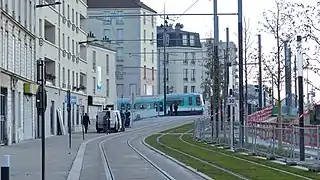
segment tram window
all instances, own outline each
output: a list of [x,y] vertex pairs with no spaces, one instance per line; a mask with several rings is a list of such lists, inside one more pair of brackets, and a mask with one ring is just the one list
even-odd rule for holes
[[196,105],[199,106],[201,105],[201,101],[199,96],[197,97],[196,98]]
[[192,105],[192,97],[188,97],[189,105]]

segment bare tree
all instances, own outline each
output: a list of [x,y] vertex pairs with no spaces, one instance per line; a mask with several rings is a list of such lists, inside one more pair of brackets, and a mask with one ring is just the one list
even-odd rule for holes
[[[274,37],[275,41],[275,45],[273,48],[271,53],[266,57],[264,57],[264,62],[265,68],[271,77],[274,81],[277,91],[277,96],[278,116],[277,121],[278,127],[281,127],[282,123],[281,95],[281,90],[284,79],[284,66],[282,52],[284,48],[284,43],[289,42],[293,40],[292,26],[291,22],[293,18],[288,11],[288,4],[290,3],[285,0],[275,0],[275,7],[271,10],[263,12],[264,20],[260,23],[263,27],[263,31],[270,34]],[[281,138],[279,138],[279,143],[281,146]],[[281,133],[280,135],[277,137],[281,137]]]

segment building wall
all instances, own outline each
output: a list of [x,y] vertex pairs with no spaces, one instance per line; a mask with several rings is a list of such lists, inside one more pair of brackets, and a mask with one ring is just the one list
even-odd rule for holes
[[[193,92],[202,92],[201,86],[203,73],[204,69],[203,65],[202,52],[202,48],[186,47],[167,47],[166,50],[168,63],[166,64],[167,72],[168,70],[167,85],[170,93],[185,93],[185,85],[187,89],[186,93],[192,92],[190,87],[194,87]],[[159,70],[159,74],[161,78],[159,79],[160,83],[158,84],[160,92],[158,93],[163,94],[163,79],[164,73],[163,66],[164,58],[163,47],[158,47],[158,53],[160,53],[159,60],[160,61],[159,66],[160,66]],[[194,80],[191,79],[191,72],[193,68],[195,71]],[[192,64],[193,58],[191,53],[195,53],[194,64]],[[184,69],[188,70],[187,74],[185,74]],[[187,59],[185,56],[185,53],[188,53]],[[183,78],[187,77],[187,79]]]
[[0,138],[0,144],[5,143],[10,144],[33,138],[32,127],[34,123],[35,105],[35,96],[29,95],[25,95],[23,87],[25,83],[32,83],[35,78],[35,35],[34,37],[35,25],[34,17],[35,9],[34,7],[35,1],[28,1],[28,4],[24,4],[26,1],[3,1],[1,12],[1,22],[0,39],[2,43],[0,45],[0,64],[1,68],[0,79],[0,83],[1,89],[5,89],[6,93],[1,93],[1,95],[5,100],[0,105],[3,110],[1,113],[1,118],[6,121],[0,125],[5,126],[5,131],[0,130],[1,136],[4,136],[5,140]]
[[[116,97],[115,74],[115,51],[107,48],[106,46],[105,48],[95,45],[89,45],[87,50],[88,54],[88,68],[89,68],[88,73],[88,82],[90,82],[88,85],[89,89],[87,90],[88,95],[105,99],[102,105],[116,105]],[[89,109],[89,115],[91,119],[95,119],[97,112],[102,107],[94,106],[90,106]],[[97,67],[101,67],[101,81],[102,87],[100,91],[97,87],[99,72]],[[96,59],[93,58],[93,51],[96,55]],[[92,69],[92,71],[89,70]]]
[[[42,8],[37,9],[37,16],[36,20],[37,26],[37,35],[41,37],[43,41],[43,44],[37,43],[37,59],[44,59],[46,63],[46,72],[56,77],[52,80],[47,80],[46,87],[48,94],[48,104],[46,112],[46,119],[50,119],[50,123],[46,123],[46,136],[57,135],[57,123],[56,110],[60,110],[65,122],[65,127],[67,127],[67,115],[65,99],[68,88],[71,92],[71,96],[76,98],[76,103],[72,106],[71,115],[72,127],[73,131],[81,131],[81,125],[80,120],[83,112],[81,106],[84,106],[84,110],[86,111],[87,103],[87,79],[85,78],[81,82],[81,77],[88,77],[86,76],[88,70],[87,68],[88,64],[86,54],[86,48],[85,44],[79,45],[79,42],[86,41],[87,37],[87,33],[85,31],[85,21],[87,14],[87,5],[83,0],[73,1],[62,0],[61,5]],[[83,85],[86,89],[82,90],[76,89]]]
[[[117,62],[116,74],[117,94],[119,96],[129,96],[130,92],[130,87],[133,85],[137,87],[136,90],[138,94],[145,94],[144,89],[145,85],[157,87],[157,79],[151,81],[143,78],[143,69],[144,65],[150,72],[153,66],[156,73],[157,67],[156,61],[157,57],[156,53],[151,53],[156,51],[156,43],[150,40],[156,39],[156,20],[154,17],[154,25],[152,25],[150,16],[146,18],[146,24],[144,24],[144,17],[123,17],[123,23],[118,23],[116,18],[97,19],[93,16],[102,16],[114,12],[121,11],[125,14],[144,14],[142,12],[151,13],[137,8],[123,9],[119,8],[115,9],[110,9],[106,8],[102,9],[98,8],[90,8],[89,6],[88,13],[89,18],[88,23],[88,31],[92,31],[98,39],[102,39],[106,36],[110,42],[118,47],[116,58]],[[118,37],[117,30],[122,28],[123,32],[122,38]],[[144,41],[144,30],[146,30],[146,36]],[[119,51],[119,47],[122,48],[122,52]],[[118,41],[119,38],[123,40]]]

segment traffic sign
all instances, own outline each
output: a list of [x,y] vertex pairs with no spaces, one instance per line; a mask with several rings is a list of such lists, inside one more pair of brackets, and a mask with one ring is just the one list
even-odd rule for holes
[[228,99],[227,104],[230,105],[235,105],[235,98],[233,97],[228,97]]
[[[76,104],[77,102],[77,97],[75,96],[69,96],[71,97],[70,102],[72,104]],[[65,98],[65,102],[67,105],[68,101],[68,95],[66,95]]]

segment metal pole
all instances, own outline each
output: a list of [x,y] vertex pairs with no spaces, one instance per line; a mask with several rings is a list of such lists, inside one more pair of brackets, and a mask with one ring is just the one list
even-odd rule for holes
[[214,101],[215,99],[214,105],[215,103],[215,112],[216,128],[216,132],[215,134],[217,139],[219,136],[219,112],[220,86],[219,81],[220,77],[219,64],[219,56],[218,52],[219,40],[219,25],[217,11],[218,7],[217,9],[218,4],[216,0],[213,1],[214,11],[214,50],[213,54],[214,56],[214,72],[215,74],[214,79],[215,77],[214,83],[215,91],[213,91],[215,96]]
[[165,11],[165,5],[164,7],[164,25],[163,23],[164,29],[163,35],[164,41],[163,40],[164,44],[164,52],[163,50],[164,55],[163,70],[163,79],[164,83],[163,84],[164,100],[164,105],[163,103],[164,111],[164,116],[168,115],[167,114],[167,96],[166,98],[167,94],[166,87],[167,86],[166,81],[167,77],[166,76],[166,47],[167,43],[166,38],[167,35],[166,34],[167,23]]
[[71,93],[69,89],[67,92],[67,105],[68,121],[68,125],[69,141],[69,148],[71,148],[71,143],[72,145],[71,138]]
[[243,147],[244,131],[244,108],[243,100],[244,102],[243,93],[243,33],[242,10],[242,0],[238,0],[238,36],[239,58],[239,112],[241,128],[240,129],[240,146]]
[[303,114],[304,104],[303,81],[303,64],[302,45],[302,41],[301,43],[302,38],[301,36],[297,36],[297,42],[298,66],[298,79],[299,97],[299,135],[300,157],[300,161],[304,161],[305,159],[305,155],[304,136],[304,119]]
[[45,99],[46,98],[45,95],[44,82],[45,84],[45,68],[44,61],[41,60],[42,69],[41,87],[42,100],[41,117],[41,132],[42,150],[42,180],[45,180],[45,108],[46,104]]
[[262,84],[262,62],[261,47],[261,36],[259,33],[258,38],[258,55],[259,63],[258,61],[259,67],[259,83],[258,81],[259,85],[259,107],[261,110],[263,106],[262,97],[263,99]]
[[224,102],[223,106],[224,118],[224,124],[223,128],[224,136],[224,142],[226,139],[226,123],[228,122],[227,119],[228,114],[227,113],[227,109],[228,91],[228,87],[229,79],[228,81],[229,73],[229,54],[229,28],[226,28],[226,48],[225,52],[224,71]]
[[298,104],[297,96],[298,98],[297,91],[297,60],[295,55],[294,62],[294,70],[295,74],[294,72],[295,82],[295,108],[297,108]]
[[[83,121],[84,113],[84,108],[85,107],[81,106],[81,109],[82,113],[81,111],[82,115],[82,134],[83,140],[85,140],[84,129]],[[102,109],[103,109],[103,108],[102,107]]]
[[292,87],[289,87],[288,80],[289,80],[287,76],[288,76],[288,43],[286,40],[284,43],[284,53],[285,61],[284,59],[285,63],[285,96],[286,94],[285,99],[285,104],[288,108],[289,104],[288,98],[289,100],[289,93],[288,95],[289,91],[289,90],[287,89]]

